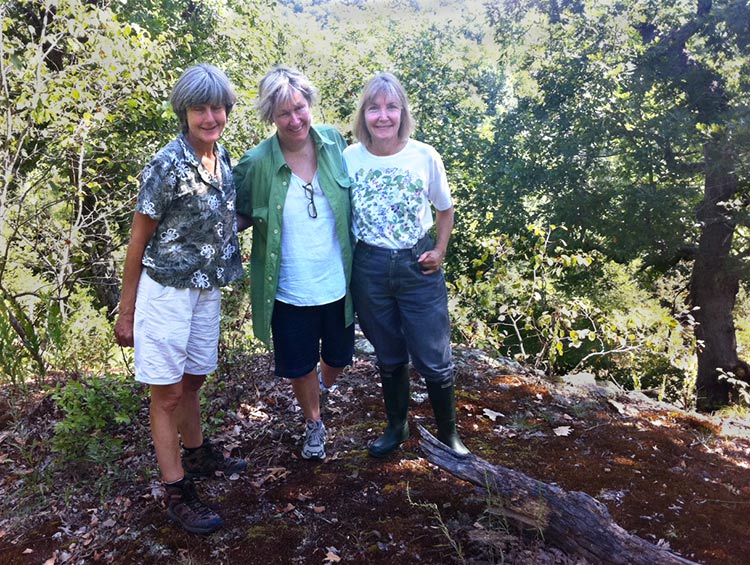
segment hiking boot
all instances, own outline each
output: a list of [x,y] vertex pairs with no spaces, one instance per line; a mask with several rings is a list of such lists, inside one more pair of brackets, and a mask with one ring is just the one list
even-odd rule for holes
[[209,507],[200,501],[193,481],[186,477],[176,483],[164,484],[167,495],[167,515],[188,532],[200,534],[209,534],[221,527],[224,523],[221,517]]
[[203,444],[196,449],[183,448],[183,467],[187,476],[192,478],[199,477],[213,477],[218,471],[228,476],[237,473],[243,472],[247,467],[247,462],[243,459],[239,458],[225,457],[221,451],[211,444],[208,440],[204,440]]
[[308,420],[306,423],[304,443],[301,454],[304,459],[325,459],[326,455],[325,450],[325,441],[327,437],[327,433],[324,425],[321,420],[314,421]]

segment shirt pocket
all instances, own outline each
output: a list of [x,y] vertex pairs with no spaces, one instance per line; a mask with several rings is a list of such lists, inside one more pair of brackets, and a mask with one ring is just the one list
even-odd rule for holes
[[334,180],[339,187],[343,190],[350,190],[352,182],[350,178],[344,173],[343,173],[336,176]]

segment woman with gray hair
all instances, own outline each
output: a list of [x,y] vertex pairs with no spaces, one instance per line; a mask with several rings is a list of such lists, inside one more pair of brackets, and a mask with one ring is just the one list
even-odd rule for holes
[[[369,80],[363,90],[354,121],[354,132],[359,142],[347,148],[344,157],[352,182],[351,190],[354,234],[358,240],[355,248],[351,289],[360,326],[374,347],[381,379],[387,423],[384,433],[369,446],[369,454],[374,457],[384,457],[396,450],[409,436],[408,414],[410,393],[409,361],[424,379],[436,421],[438,439],[461,455],[469,452],[457,434],[454,385],[454,366],[452,360],[446,286],[441,266],[453,227],[454,210],[444,165],[435,148],[410,137],[414,127],[405,90],[395,76],[389,73],[379,73]],[[428,234],[434,223],[437,227],[435,240]],[[436,223],[431,209],[436,209]]]
[[[135,348],[135,379],[149,385],[151,430],[161,476],[167,495],[168,516],[189,532],[207,534],[224,524],[220,516],[198,498],[192,477],[239,473],[246,468],[245,460],[226,457],[202,435],[199,391],[207,375],[217,368],[221,287],[242,276],[235,212],[235,192],[228,153],[218,142],[237,96],[225,74],[213,65],[200,64],[187,69],[174,86],[170,102],[181,123],[181,134],[158,152],[143,170],[126,256],[118,318],[114,330],[118,344]],[[179,452],[182,439],[183,458]]]
[[316,99],[316,90],[303,74],[286,66],[276,66],[260,81],[257,108],[262,119],[276,128],[276,132],[244,155],[234,169],[237,197],[238,220],[242,228],[252,225],[251,298],[254,335],[269,347],[273,344],[276,375],[289,380],[305,418],[305,431],[301,454],[304,459],[324,459],[327,434],[320,412],[320,392],[330,388],[352,359],[354,338],[353,308],[348,289],[351,271],[352,251],[348,176],[344,170],[342,151],[346,144],[339,132],[332,127],[312,125],[311,108]]

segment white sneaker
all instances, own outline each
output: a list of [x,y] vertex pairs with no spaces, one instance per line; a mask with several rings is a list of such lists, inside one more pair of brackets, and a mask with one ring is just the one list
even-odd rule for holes
[[304,443],[301,454],[304,459],[325,459],[326,455],[325,450],[325,441],[327,437],[327,433],[324,425],[321,420],[315,421],[308,420],[306,423]]

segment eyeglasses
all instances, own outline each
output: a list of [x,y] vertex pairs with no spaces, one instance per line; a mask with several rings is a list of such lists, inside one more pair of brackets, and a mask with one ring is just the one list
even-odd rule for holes
[[305,195],[309,200],[307,208],[308,213],[309,217],[315,219],[318,215],[316,206],[314,200],[314,192],[313,187],[311,183],[305,183],[303,187]]

